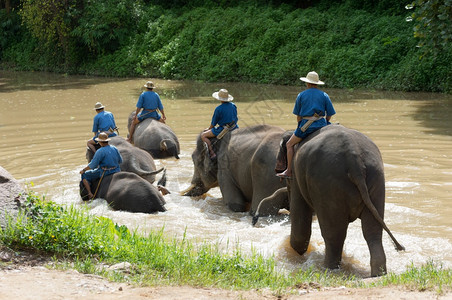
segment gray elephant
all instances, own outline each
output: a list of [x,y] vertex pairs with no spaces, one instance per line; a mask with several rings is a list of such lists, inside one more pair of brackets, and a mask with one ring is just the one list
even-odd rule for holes
[[[136,147],[138,147],[150,153],[154,158],[158,159],[172,157],[179,159],[180,149],[178,138],[169,126],[154,119],[148,118],[137,124],[132,138],[130,137]],[[132,112],[129,117],[128,122],[128,126],[129,130],[136,112]]]
[[[122,172],[123,171],[135,173],[151,183],[155,182],[155,175],[163,170],[163,168],[156,170],[156,166],[153,158],[148,152],[141,149],[131,144],[122,137],[116,136],[117,137],[112,137],[109,143],[110,145],[114,145],[119,151],[123,159],[123,161],[120,166]],[[94,154],[88,147],[86,151],[86,156],[88,163],[92,160]]]
[[293,179],[287,179],[287,191],[280,190],[279,193],[288,193],[290,200],[290,214],[291,224],[290,245],[300,254],[305,253],[310,243],[312,216],[316,213],[325,245],[325,267],[332,269],[339,267],[348,224],[359,217],[361,221],[363,234],[370,251],[371,276],[379,276],[386,273],[386,258],[382,243],[382,232],[383,228],[388,232],[398,251],[405,248],[397,242],[383,221],[385,201],[385,182],[382,157],[376,145],[367,137],[360,132],[337,125],[329,125],[315,132],[302,142],[295,151],[293,163]]
[[[227,134],[221,139],[212,138],[212,145],[217,157],[215,161],[211,159],[206,145],[198,136],[196,148],[192,155],[194,166],[194,174],[192,178],[192,185],[184,195],[188,196],[200,196],[213,187],[219,186],[225,203],[232,211],[239,212],[249,211],[254,213],[261,199],[270,195],[276,190],[286,185],[274,175],[274,166],[281,136],[284,132],[283,128],[267,125],[257,125],[248,127],[239,128]],[[288,198],[284,197],[268,205],[264,205],[261,209],[261,214],[276,214],[280,208],[288,208]]]
[[[165,203],[166,203],[158,188],[134,173],[123,171],[103,177],[99,185],[99,180],[93,181],[91,188],[94,193],[95,191],[95,197],[105,199],[112,208],[116,210],[120,210],[132,212],[150,213],[159,212],[166,212]],[[83,201],[86,201],[90,200],[82,182],[80,182],[80,195]]]

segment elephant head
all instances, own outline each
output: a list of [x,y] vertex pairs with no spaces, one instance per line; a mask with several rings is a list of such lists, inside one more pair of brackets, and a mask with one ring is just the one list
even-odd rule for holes
[[[208,148],[206,144],[201,140],[199,135],[197,141],[197,146],[192,155],[192,158],[194,166],[194,174],[192,180],[192,184],[190,188],[185,192],[184,196],[199,196],[205,193],[210,189],[214,187],[218,186],[218,177],[217,179],[218,166],[217,161],[210,159]],[[220,140],[212,139],[212,146],[215,152],[217,152]],[[219,157],[221,153],[217,153],[217,157]]]

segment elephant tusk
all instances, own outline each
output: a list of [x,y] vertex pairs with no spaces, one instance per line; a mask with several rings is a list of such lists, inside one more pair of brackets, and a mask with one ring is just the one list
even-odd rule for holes
[[164,140],[163,139],[160,143],[160,150],[163,151],[167,151],[168,147],[166,141]]

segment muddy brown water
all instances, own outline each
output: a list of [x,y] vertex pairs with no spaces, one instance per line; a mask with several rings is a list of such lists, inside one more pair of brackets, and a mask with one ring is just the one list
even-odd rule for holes
[[[189,188],[193,167],[191,157],[196,137],[202,129],[208,127],[214,109],[219,103],[211,97],[212,92],[226,87],[235,98],[239,114],[239,126],[243,127],[255,124],[267,124],[276,125],[288,130],[294,128],[296,119],[292,112],[294,101],[303,86],[283,86],[236,83],[216,83],[210,84],[187,81],[170,81],[155,79],[156,90],[161,96],[167,117],[167,122],[179,137],[181,148],[181,159],[156,160],[157,167],[165,166],[168,171],[168,187],[173,193],[166,196],[168,212],[150,215],[111,211],[102,199],[83,205],[78,194],[79,170],[85,166],[85,145],[91,134],[94,104],[99,100],[114,114],[121,136],[127,136],[127,118],[135,105],[146,79],[130,78],[124,79],[58,75],[45,73],[0,71],[0,165],[30,189],[58,203],[79,206],[87,205],[91,213],[112,218],[115,222],[135,228],[144,233],[162,228],[167,236],[178,238],[185,236],[198,243],[209,242],[228,252],[239,247],[245,252],[257,251],[267,256],[275,255],[281,269],[292,270],[322,265],[324,246],[317,221],[313,223],[313,233],[308,254],[298,256],[289,246],[290,223],[287,216],[260,219],[259,227],[251,227],[251,217],[246,213],[232,213],[223,205],[219,188],[214,189],[204,198],[183,197],[178,192]],[[385,220],[395,236],[406,248],[406,252],[396,252],[387,233],[383,237],[389,271],[402,272],[409,264],[420,265],[430,260],[452,267],[452,150],[452,96],[440,94],[337,90],[325,88],[332,100],[337,112],[332,121],[360,131],[370,137],[379,146],[385,164],[386,186],[386,203]],[[343,255],[343,270],[359,276],[368,276],[370,272],[368,249],[361,232],[360,220],[350,224]]]

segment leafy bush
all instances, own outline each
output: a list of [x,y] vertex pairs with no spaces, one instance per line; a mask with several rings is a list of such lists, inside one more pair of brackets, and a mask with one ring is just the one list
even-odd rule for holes
[[261,2],[252,0],[232,2],[221,1],[220,6],[213,5],[215,1],[146,1],[110,0],[104,3],[89,1],[66,12],[72,19],[72,30],[67,42],[68,50],[59,52],[53,47],[45,48],[27,32],[21,33],[22,37],[2,50],[2,65],[26,69],[49,70],[107,76],[139,76],[210,81],[239,81],[282,84],[299,84],[298,78],[315,69],[330,87],[394,89],[409,91],[428,91],[451,92],[451,44],[446,43],[440,52],[420,58],[425,52],[416,48],[417,41],[413,36],[412,23],[406,22],[400,3],[395,4],[390,1],[323,0],[308,8],[297,8],[295,1],[273,1]]

